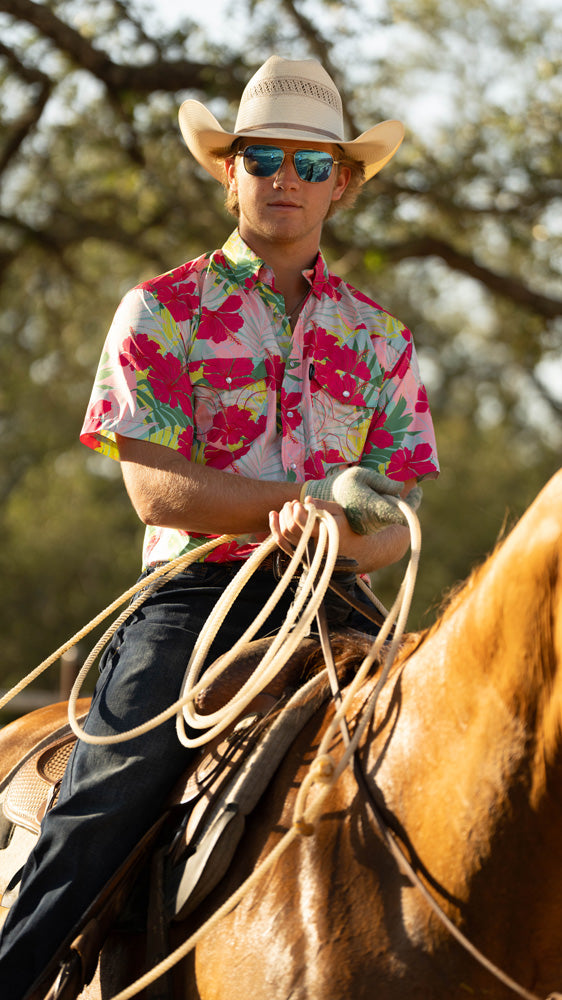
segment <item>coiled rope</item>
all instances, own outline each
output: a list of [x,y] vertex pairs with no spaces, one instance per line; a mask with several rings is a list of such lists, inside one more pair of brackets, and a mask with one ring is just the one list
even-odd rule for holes
[[[308,632],[329,584],[338,554],[339,534],[336,521],[329,512],[319,510],[309,503],[307,523],[289,564],[273,593],[253,623],[217,666],[208,668],[203,679],[199,679],[206,655],[215,636],[236,598],[250,577],[269,554],[278,548],[271,536],[256,549],[227,587],[201,631],[189,661],[178,700],[161,713],[125,733],[107,737],[97,737],[85,732],[76,719],[76,704],[87,674],[103,648],[121,626],[152,594],[193,562],[202,558],[219,545],[233,540],[234,536],[223,535],[168,563],[131,587],[25,677],[0,699],[0,709],[125,602],[132,601],[104,633],[89,655],[79,673],[70,695],[68,707],[69,723],[76,736],[89,743],[101,745],[127,741],[156,727],[175,715],[178,737],[185,746],[198,747],[211,740],[229,726],[284,665]],[[397,596],[375,641],[346,692],[329,725],[297,795],[292,826],[267,857],[202,927],[154,968],[115,996],[112,1000],[129,1000],[181,961],[216,924],[231,911],[277,861],[298,835],[311,833],[333,786],[348,765],[375,711],[378,696],[385,682],[403,634],[413,595],[421,546],[418,517],[404,501],[388,496],[387,500],[398,506],[407,521],[411,536],[410,560]],[[280,631],[248,680],[225,706],[217,712],[202,717],[195,709],[196,696],[238,656],[241,646],[251,640],[286,589],[302,563],[307,544],[317,522],[318,532],[312,564],[303,573],[295,599]],[[327,751],[332,739],[350,707],[355,695],[369,673],[395,623],[396,627],[380,677],[363,711],[361,719],[339,761],[335,762]],[[185,720],[192,729],[206,730],[202,736],[189,739],[185,731]],[[372,602],[381,608],[368,586],[358,577],[357,582]],[[323,559],[325,567],[316,581]]]
[[[218,925],[258,883],[275,864],[298,836],[314,833],[314,825],[322,811],[325,800],[341,774],[349,764],[365,730],[374,715],[379,694],[388,676],[404,631],[415,585],[421,547],[421,534],[417,516],[405,502],[391,497],[386,497],[398,506],[406,518],[411,533],[411,550],[410,559],[399,591],[380,632],[350,685],[326,732],[297,796],[291,827],[263,861],[239,887],[198,930],[159,963],[132,984],[114,996],[111,1000],[130,1000],[171,969],[194,949],[200,941]],[[339,762],[335,763],[327,748],[336,730],[345,716],[357,691],[369,673],[395,623],[396,627],[379,680],[365,706],[361,720]],[[329,523],[332,516],[313,508],[314,515]],[[370,589],[357,578],[367,595],[372,598]],[[194,717],[198,719],[196,712],[189,716],[190,726]],[[310,795],[314,787],[317,794]]]
[[[292,654],[309,628],[328,586],[338,554],[339,532],[333,516],[309,505],[307,522],[292,558],[276,588],[252,624],[216,667],[207,669],[204,678],[198,681],[210,645],[239,593],[267,555],[278,548],[273,538],[266,539],[241,568],[218,601],[203,627],[192,652],[183,680],[180,697],[165,710],[130,730],[110,736],[97,736],[87,733],[77,721],[76,706],[85,678],[100,650],[128,616],[149,596],[146,592],[107,630],[83,665],[70,694],[68,712],[70,726],[77,737],[92,745],[109,745],[130,740],[152,730],[175,715],[178,738],[186,747],[198,747],[208,743],[228,727],[277,673]],[[257,632],[288,586],[301,562],[309,539],[317,521],[319,528],[314,560],[278,634],[250,677],[230,701],[217,712],[204,716],[196,712],[194,701],[200,691],[211,683],[239,654],[241,649]],[[202,736],[189,739],[186,733],[184,719],[195,729],[206,730]],[[315,579],[324,556],[325,564],[317,584]]]

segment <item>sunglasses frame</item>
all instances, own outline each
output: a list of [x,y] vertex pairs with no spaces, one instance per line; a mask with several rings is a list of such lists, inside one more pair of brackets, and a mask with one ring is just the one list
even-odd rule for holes
[[[273,146],[253,143],[241,150],[237,151],[234,155],[243,157],[244,167],[248,175],[263,178],[270,178],[276,175],[283,165],[288,155],[292,157],[292,161],[296,172],[299,179],[307,183],[322,183],[329,179],[331,175],[333,167],[344,161],[335,160],[331,153],[323,150],[309,149],[305,147],[297,149],[290,149],[275,145]],[[324,178],[318,179],[302,177],[295,158],[298,153],[317,153],[329,158],[331,162],[330,172]],[[269,174],[257,174],[248,169],[246,158],[246,154],[255,149],[262,150],[269,150],[283,153],[283,158],[279,164]]]

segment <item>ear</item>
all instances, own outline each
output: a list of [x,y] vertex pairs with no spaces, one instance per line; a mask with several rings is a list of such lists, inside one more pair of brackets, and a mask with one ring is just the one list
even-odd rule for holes
[[224,162],[226,178],[226,185],[229,190],[233,191],[237,191],[236,174],[236,157],[229,157]]
[[351,171],[349,167],[344,165],[344,166],[339,167],[338,174],[332,194],[332,201],[339,201],[343,195],[349,183],[351,176]]

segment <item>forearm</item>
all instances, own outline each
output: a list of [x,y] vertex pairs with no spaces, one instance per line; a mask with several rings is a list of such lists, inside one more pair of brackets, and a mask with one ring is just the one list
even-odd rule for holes
[[268,531],[268,515],[270,510],[281,508],[285,502],[298,496],[300,484],[255,480],[194,463],[169,448],[118,436],[118,443],[124,480],[133,506],[143,523],[207,534],[242,534]]
[[[342,508],[336,503],[329,501],[315,500],[313,505],[320,509],[329,511],[335,518],[339,533],[339,555],[354,559],[357,564],[357,571],[361,573],[370,573],[398,561],[406,553],[409,543],[409,530],[401,525],[391,525],[377,532],[366,535],[360,535],[352,531]],[[281,548],[288,552],[297,545],[309,513],[301,502],[288,502],[280,511],[271,511],[269,525],[273,536]]]
[[354,559],[358,565],[358,572],[365,573],[370,573],[397,562],[404,556],[408,549],[410,538],[409,530],[401,525],[391,525],[381,531],[365,536],[361,536],[351,532],[347,533],[343,524],[340,528],[340,539],[339,554]]

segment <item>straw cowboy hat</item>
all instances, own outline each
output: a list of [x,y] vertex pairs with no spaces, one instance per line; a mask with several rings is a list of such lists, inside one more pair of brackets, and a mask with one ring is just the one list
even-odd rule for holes
[[227,132],[204,105],[194,100],[186,100],[179,109],[179,123],[185,143],[197,161],[214,177],[222,183],[225,179],[224,164],[213,156],[213,151],[227,147],[240,137],[295,140],[337,144],[349,157],[364,162],[366,180],[372,177],[391,159],[403,139],[404,129],[400,121],[385,121],[371,128],[352,141],[344,141],[342,102],[338,91],[330,76],[316,60],[289,60],[274,55],[269,58],[249,81],[243,92],[233,133]]

